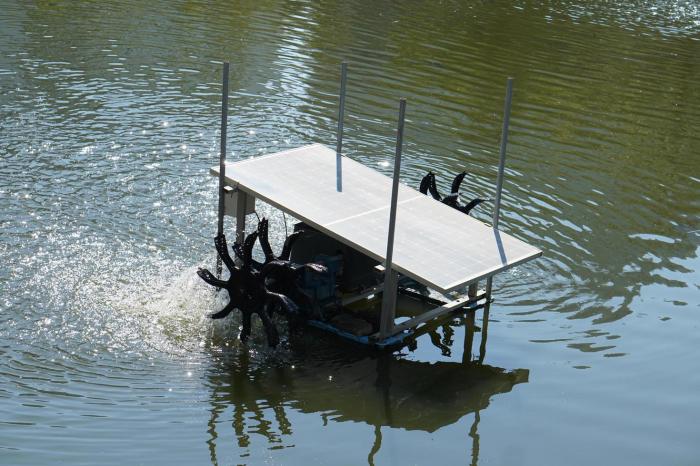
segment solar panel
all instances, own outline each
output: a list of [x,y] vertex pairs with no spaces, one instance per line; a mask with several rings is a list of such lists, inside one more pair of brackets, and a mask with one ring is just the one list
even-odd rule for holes
[[[392,179],[343,155],[342,162],[343,192],[336,191],[336,153],[319,143],[290,150],[226,164],[226,183],[247,192],[303,221],[334,238],[380,261],[384,261],[386,252]],[[541,251],[511,236],[490,227],[405,185],[400,185],[399,192],[393,260],[393,268],[425,285],[444,293],[461,287],[541,255]],[[218,175],[218,166],[211,169],[212,174]]]

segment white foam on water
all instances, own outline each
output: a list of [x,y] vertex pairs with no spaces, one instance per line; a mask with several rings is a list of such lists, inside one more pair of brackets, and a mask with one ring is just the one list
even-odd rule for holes
[[[68,340],[77,341],[86,351],[143,352],[147,354],[154,350],[174,354],[191,353],[205,344],[213,332],[213,326],[207,314],[222,308],[228,298],[226,292],[218,293],[196,275],[197,267],[167,257],[165,252],[146,247],[142,248],[117,241],[108,243],[95,238],[52,235],[44,239],[46,245],[34,254],[20,258],[12,269],[16,283],[23,285],[13,293],[34,297],[22,310],[23,319],[13,323],[20,339],[28,342],[40,337],[48,346],[59,347],[70,346],[60,342]],[[237,336],[237,322],[235,318],[217,326],[222,334],[230,331]]]

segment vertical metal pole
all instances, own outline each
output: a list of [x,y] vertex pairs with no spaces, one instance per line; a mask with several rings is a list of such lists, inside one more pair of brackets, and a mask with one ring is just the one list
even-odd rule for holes
[[511,105],[513,86],[513,78],[508,77],[507,86],[504,108],[504,115],[500,145],[499,164],[496,189],[496,194],[493,215],[493,227],[498,229],[503,181],[506,156]]
[[398,273],[392,269],[393,252],[398,196],[404,124],[406,101],[403,97],[400,102],[398,127],[393,175],[392,193],[389,220],[389,228],[387,242],[387,249],[385,267],[385,281],[384,285],[380,323],[380,338],[385,338],[391,335],[394,324],[395,310],[397,289]]
[[[468,310],[466,317],[465,334],[462,360],[464,363],[471,361],[472,350],[475,325],[475,316],[476,310]],[[478,282],[469,285],[467,294],[471,302],[474,301],[478,293]]]
[[491,299],[492,290],[493,282],[493,278],[492,276],[487,278],[486,284],[485,295],[486,302],[489,302]]
[[[513,78],[510,76],[507,80],[506,96],[504,106],[504,115],[500,146],[499,161],[494,208],[492,222],[493,228],[497,230],[499,225],[501,200],[504,174],[509,125],[513,86]],[[486,300],[490,302],[492,289],[492,277],[488,277],[486,285]]]
[[243,244],[245,237],[245,232],[246,210],[248,199],[248,194],[239,189],[236,193],[237,198],[236,213],[236,240],[239,244]]
[[337,180],[337,191],[342,192],[342,144],[344,120],[345,97],[346,91],[347,69],[347,63],[342,61],[341,68],[341,78],[340,95],[339,110],[337,135],[336,158]]
[[470,299],[470,301],[475,299],[478,293],[478,282],[476,282],[469,285],[467,294]]
[[[223,235],[224,223],[225,193],[224,191],[225,181],[225,170],[226,152],[227,128],[228,106],[229,69],[229,62],[224,62],[223,67],[222,106],[221,109],[221,130],[220,153],[219,176],[219,191],[217,235]],[[216,267],[217,277],[221,277],[222,269],[222,264],[221,259],[217,254],[217,262]]]

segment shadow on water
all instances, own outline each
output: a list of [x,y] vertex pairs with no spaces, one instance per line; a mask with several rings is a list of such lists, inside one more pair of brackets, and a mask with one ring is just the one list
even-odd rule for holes
[[[208,425],[208,444],[213,465],[218,463],[218,450],[231,448],[220,440],[228,437],[226,430],[233,428],[240,457],[249,456],[254,434],[262,435],[271,449],[287,448],[284,440],[293,435],[293,413],[319,413],[324,426],[331,422],[351,422],[368,424],[373,430],[373,443],[366,446],[368,464],[375,465],[375,457],[382,447],[382,428],[414,430],[430,433],[455,423],[468,414],[475,414],[468,433],[471,443],[472,464],[478,464],[479,446],[478,426],[483,412],[489,405],[493,395],[510,392],[516,384],[529,382],[529,369],[508,370],[483,363],[486,347],[486,333],[474,325],[473,318],[465,318],[464,358],[430,363],[407,359],[405,355],[339,346],[337,340],[315,334],[295,337],[290,342],[290,357],[261,363],[253,352],[240,347],[223,357],[209,376],[211,415]],[[441,336],[437,326],[429,330],[429,339],[420,339],[421,344],[432,343],[444,353],[454,346],[452,335],[455,322],[440,325]],[[473,361],[471,348],[476,330],[482,337],[478,357]]]

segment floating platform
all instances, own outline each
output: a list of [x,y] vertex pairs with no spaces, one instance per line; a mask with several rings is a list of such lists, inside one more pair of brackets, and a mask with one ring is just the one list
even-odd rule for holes
[[[498,230],[513,79],[508,80],[492,226],[488,225],[450,206],[399,182],[406,101],[400,100],[396,151],[391,178],[342,154],[343,120],[347,66],[342,64],[337,143],[335,151],[319,143],[234,162],[226,162],[226,138],[228,87],[228,64],[224,64],[222,105],[221,156],[219,166],[211,168],[211,174],[219,178],[219,234],[223,234],[223,216],[227,214],[236,217],[236,240],[243,243],[246,217],[254,212],[256,199],[265,202],[301,221],[335,241],[382,264],[382,283],[343,297],[342,306],[373,296],[382,296],[382,305],[376,332],[369,335],[355,335],[326,321],[310,320],[311,325],[336,334],[349,340],[382,348],[400,346],[407,336],[415,334],[426,322],[463,310],[473,317],[474,311],[491,301],[492,276],[542,255],[541,250]],[[396,303],[399,291],[398,282],[402,275],[446,297],[445,301],[436,302],[434,307],[397,321]],[[486,280],[485,291],[480,292],[478,287],[480,280]],[[486,309],[484,325],[488,323]]]

